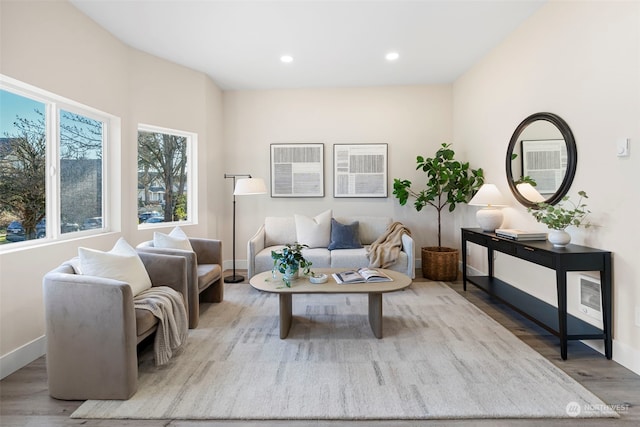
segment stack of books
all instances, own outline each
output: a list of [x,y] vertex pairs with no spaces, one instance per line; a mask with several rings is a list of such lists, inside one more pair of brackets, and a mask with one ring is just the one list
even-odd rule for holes
[[512,229],[496,229],[495,234],[499,237],[508,239],[521,241],[540,240],[547,240],[547,233],[541,232],[533,232],[524,230]]

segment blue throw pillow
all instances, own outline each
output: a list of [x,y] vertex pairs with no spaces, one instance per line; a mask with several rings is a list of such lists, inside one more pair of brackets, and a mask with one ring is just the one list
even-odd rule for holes
[[332,218],[331,221],[331,240],[328,248],[329,250],[340,249],[357,249],[363,247],[359,238],[359,224],[357,220],[350,224],[343,224]]

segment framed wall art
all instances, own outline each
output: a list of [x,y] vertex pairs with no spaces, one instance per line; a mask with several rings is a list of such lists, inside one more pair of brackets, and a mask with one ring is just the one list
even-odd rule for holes
[[338,198],[349,197],[387,197],[387,162],[388,144],[334,144],[333,148],[334,164],[334,197]]
[[272,143],[271,148],[271,197],[324,197],[324,143],[293,143],[289,144],[279,143]]

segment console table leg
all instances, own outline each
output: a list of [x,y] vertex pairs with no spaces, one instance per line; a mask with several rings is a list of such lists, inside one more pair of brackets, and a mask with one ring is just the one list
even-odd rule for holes
[[558,331],[560,340],[561,354],[562,361],[567,359],[568,340],[567,337],[567,300],[566,277],[566,273],[564,270],[556,269],[557,291],[559,324],[559,329]]
[[466,291],[467,289],[467,241],[464,237],[464,235],[463,234],[462,241],[462,266],[463,290]]
[[279,294],[280,324],[280,338],[285,339],[288,335],[291,326],[292,320],[292,294],[284,293]]
[[369,320],[373,333],[376,338],[381,339],[382,337],[382,293],[368,293],[369,305]]
[[600,271],[601,293],[603,313],[603,322],[605,353],[606,358],[610,360],[612,359],[612,290],[611,281],[611,254],[606,254],[604,258],[604,268]]

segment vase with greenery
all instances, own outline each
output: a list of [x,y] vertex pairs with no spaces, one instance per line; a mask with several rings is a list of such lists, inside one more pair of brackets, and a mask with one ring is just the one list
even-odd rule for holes
[[302,253],[303,248],[308,248],[308,245],[302,244],[296,242],[292,244],[286,244],[284,248],[280,250],[272,251],[271,256],[274,261],[273,270],[282,273],[282,279],[287,287],[291,287],[291,282],[297,278],[301,268],[304,275],[308,275],[310,272],[311,262],[305,259]]
[[[467,202],[484,182],[483,169],[471,169],[468,162],[462,162],[455,159],[455,153],[450,144],[443,143],[433,157],[427,158],[417,155],[417,165],[416,170],[422,170],[427,175],[422,189],[412,188],[413,183],[408,180],[394,179],[394,194],[401,205],[405,205],[410,198],[414,199],[413,205],[418,212],[429,205],[437,210],[437,228],[438,246],[422,248],[423,258],[423,276],[435,280],[454,280],[457,275],[457,265],[458,253],[457,249],[442,247],[441,218],[442,211],[446,208],[449,212],[453,212],[458,204]],[[431,252],[442,253],[454,253],[455,256],[447,256],[450,260],[442,273],[438,272],[443,268],[429,264],[429,260],[425,260],[425,256],[431,256]],[[437,255],[437,259],[443,258]]]
[[528,210],[538,222],[545,224],[551,231],[549,234],[549,239],[555,246],[560,247],[566,246],[570,242],[571,236],[566,232],[566,228],[570,226],[578,227],[582,226],[586,228],[590,226],[586,219],[590,212],[583,200],[589,198],[584,190],[578,192],[579,198],[577,203],[570,200],[569,196],[563,197],[560,203],[553,205],[544,202],[538,203],[535,208],[529,208]]

